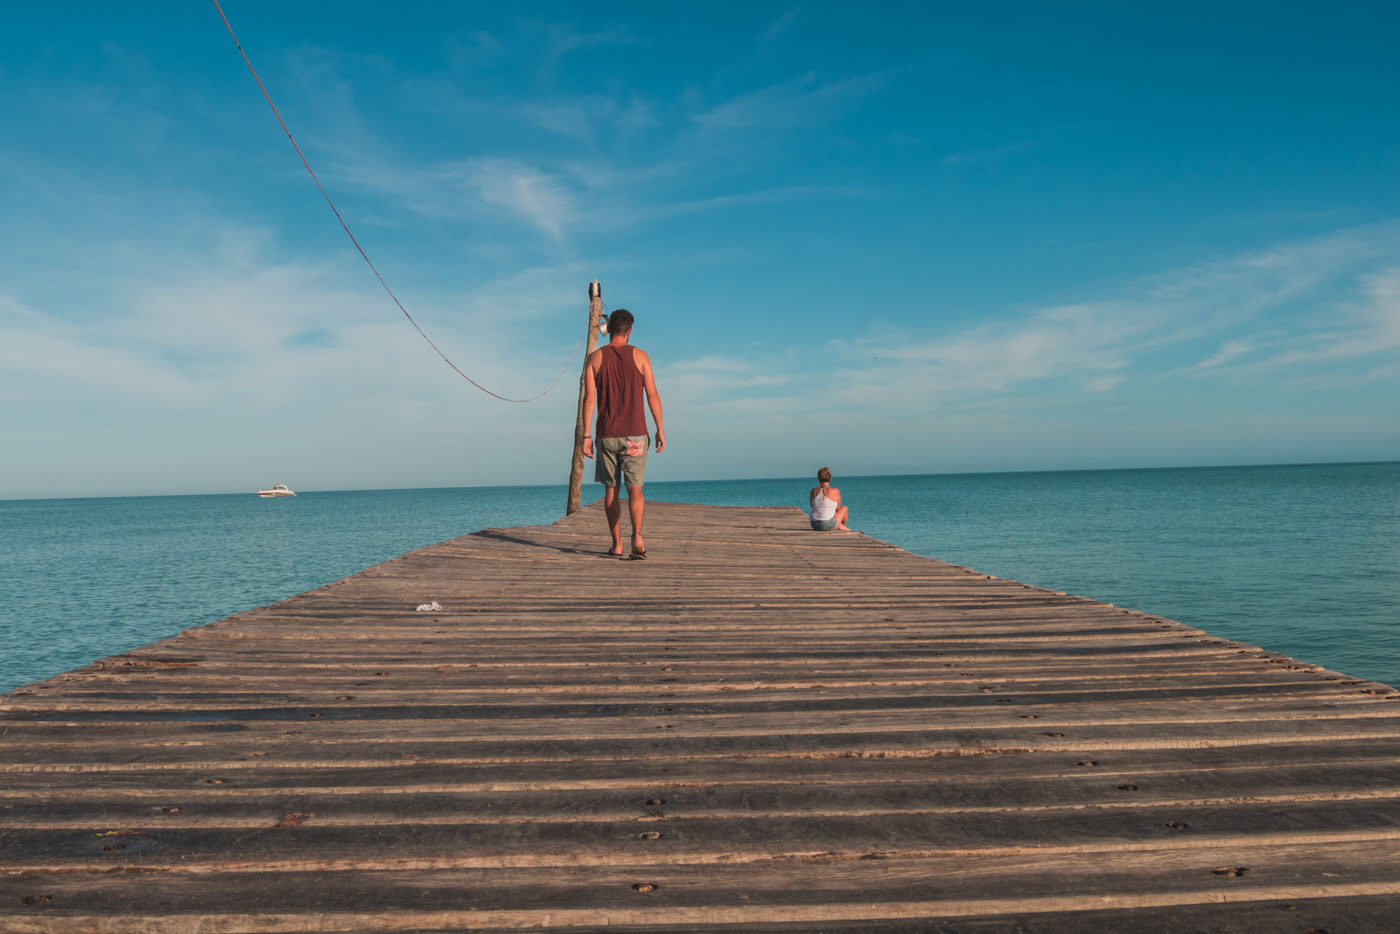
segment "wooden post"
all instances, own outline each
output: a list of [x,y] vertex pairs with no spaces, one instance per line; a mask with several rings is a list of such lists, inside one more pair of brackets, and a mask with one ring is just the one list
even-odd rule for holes
[[589,286],[589,320],[583,369],[580,379],[578,406],[571,471],[566,511],[566,515],[578,511],[580,507],[582,482],[585,460],[583,449],[583,440],[587,430],[584,408],[585,382],[587,375],[587,358],[597,349],[599,330],[602,318],[601,286],[595,279]]

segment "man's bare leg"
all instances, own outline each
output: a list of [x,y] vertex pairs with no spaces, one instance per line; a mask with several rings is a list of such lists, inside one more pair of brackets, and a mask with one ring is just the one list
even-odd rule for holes
[[621,534],[620,529],[621,507],[618,487],[605,487],[604,506],[612,542],[610,554],[616,556],[622,556]]
[[[633,533],[632,538],[632,549],[633,553],[645,554],[645,545],[642,534],[645,501],[641,486],[627,485],[629,511]],[[615,541],[619,541],[615,534]]]

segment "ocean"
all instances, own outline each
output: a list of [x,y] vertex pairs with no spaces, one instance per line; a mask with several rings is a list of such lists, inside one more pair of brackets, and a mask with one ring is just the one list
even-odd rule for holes
[[[856,529],[911,551],[1054,590],[1063,590],[1169,618],[1360,677],[1400,686],[1400,463],[901,476],[835,477]],[[562,516],[566,495],[563,486],[316,492],[267,501],[249,494],[0,501],[0,692],[229,616],[324,585],[405,552],[490,526],[547,524]],[[727,505],[804,505],[812,478],[647,483],[648,499]],[[663,551],[666,542],[649,537],[648,548]],[[589,483],[583,499],[595,499],[599,488]]]

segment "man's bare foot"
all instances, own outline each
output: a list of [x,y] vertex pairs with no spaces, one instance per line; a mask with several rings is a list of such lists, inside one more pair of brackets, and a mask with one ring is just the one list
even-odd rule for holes
[[614,541],[608,553],[609,556],[618,557],[622,557],[623,553],[621,542],[619,541]]
[[632,542],[632,551],[631,553],[633,557],[646,557],[645,543],[641,535],[633,533]]

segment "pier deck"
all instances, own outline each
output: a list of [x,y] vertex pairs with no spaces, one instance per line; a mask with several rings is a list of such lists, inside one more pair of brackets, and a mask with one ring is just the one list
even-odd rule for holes
[[1386,932],[1400,928],[1400,704],[1394,691],[1139,612],[1007,581],[921,557],[858,534],[812,534],[798,510],[706,507],[654,502],[648,505],[648,561],[609,560],[597,505],[552,526],[492,529],[417,551],[338,582],[0,697],[0,931],[473,931],[541,927],[650,931],[1153,931]]

